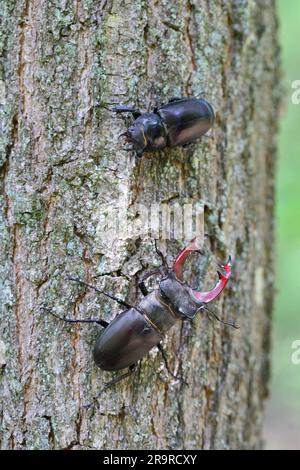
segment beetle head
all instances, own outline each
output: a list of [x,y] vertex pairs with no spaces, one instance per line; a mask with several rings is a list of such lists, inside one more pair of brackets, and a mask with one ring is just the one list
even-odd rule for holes
[[123,136],[126,138],[126,141],[129,145],[123,148],[125,149],[123,150],[130,151],[134,150],[140,153],[142,153],[145,148],[146,148],[147,144],[147,139],[146,139],[144,130],[143,126],[135,124],[134,124],[128,128],[124,133],[122,133],[120,137]]
[[173,308],[172,309],[179,317],[186,318],[193,318],[197,312],[199,310],[200,306],[196,299],[191,295],[191,291],[190,287],[185,284],[178,279],[177,278],[174,271],[171,269],[168,273],[159,283],[160,292],[167,301]]
[[231,275],[230,262],[230,257],[225,265],[219,264],[221,271],[218,271],[219,279],[215,286],[212,290],[205,292],[200,292],[192,289],[183,282],[183,270],[184,264],[189,254],[195,252],[201,252],[200,248],[197,243],[196,239],[193,239],[187,247],[179,253],[174,262],[172,269],[168,272],[167,276],[160,281],[160,289],[162,293],[174,307],[180,316],[192,318],[199,310],[206,308],[205,305],[218,297],[225,287]]
[[201,310],[207,311],[209,319],[214,319],[224,324],[232,327],[238,330],[239,326],[234,322],[227,322],[220,319],[212,308],[207,307],[207,304],[217,298],[219,294],[223,291],[231,275],[230,257],[225,265],[219,264],[222,272],[218,271],[219,279],[214,288],[207,292],[201,292],[194,290],[183,282],[183,266],[188,255],[193,252],[200,252],[200,248],[194,238],[189,245],[183,250],[179,254],[175,260],[171,269],[169,268],[164,278],[160,281],[159,286],[161,294],[173,308],[175,313],[182,318],[192,318]]

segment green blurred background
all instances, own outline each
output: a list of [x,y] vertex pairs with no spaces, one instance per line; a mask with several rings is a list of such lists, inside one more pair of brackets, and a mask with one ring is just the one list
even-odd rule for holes
[[291,85],[294,80],[300,80],[300,0],[277,0],[277,5],[285,90],[285,96],[280,127],[279,146],[279,156],[277,176],[277,204],[276,208],[277,224],[277,293],[274,316],[272,367],[271,399],[268,406],[265,429],[266,447],[270,449],[289,448],[300,449],[300,365],[293,365],[291,359],[292,349],[291,345],[294,340],[300,340],[300,125],[300,106],[292,103],[291,98],[293,91]]

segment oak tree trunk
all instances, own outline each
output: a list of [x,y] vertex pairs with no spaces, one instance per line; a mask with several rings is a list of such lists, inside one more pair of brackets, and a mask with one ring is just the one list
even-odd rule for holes
[[[272,0],[257,1],[185,0],[164,1],[94,0],[1,0],[0,67],[1,156],[0,270],[0,317],[1,449],[133,449],[258,448],[262,446],[261,432],[265,399],[268,393],[270,332],[273,291],[273,229],[274,177],[279,94],[279,67],[275,5]],[[110,321],[121,309],[107,298],[68,280],[67,276],[77,277],[135,303],[140,294],[137,286],[140,275],[159,264],[152,239],[143,228],[127,233],[137,223],[139,207],[204,204],[205,250],[187,271],[187,281],[209,289],[217,274],[212,260],[232,254],[233,277],[217,304],[221,319],[238,321],[241,328],[237,331],[199,315],[192,323],[177,323],[163,342],[172,369],[190,385],[169,376],[158,350],[145,357],[135,375],[107,391],[92,408],[83,408],[116,373],[103,372],[93,364],[92,347],[101,327],[81,324],[69,325],[53,318],[42,305],[63,316],[82,318],[99,317]],[[173,96],[200,96],[201,91],[217,111],[211,137],[182,149],[171,149],[139,158],[123,151],[117,138],[124,128],[124,122],[110,110],[115,103],[133,104],[145,110],[153,105],[158,96],[164,103]],[[160,243],[170,262],[189,238],[185,236]],[[119,221],[120,207],[127,216],[127,224],[117,226],[112,236],[108,229],[112,219]]]

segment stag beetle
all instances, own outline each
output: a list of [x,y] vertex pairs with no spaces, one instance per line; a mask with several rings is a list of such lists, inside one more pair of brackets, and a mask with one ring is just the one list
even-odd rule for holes
[[119,137],[126,137],[128,146],[123,149],[127,151],[135,150],[139,156],[144,152],[152,152],[160,150],[166,147],[186,146],[199,138],[203,135],[212,127],[214,120],[214,112],[212,107],[205,99],[191,98],[172,98],[167,104],[160,107],[155,107],[153,112],[143,113],[131,106],[118,105],[112,109],[118,114],[123,113],[131,113],[135,119],[134,123],[124,132]]
[[[207,304],[216,299],[225,287],[231,275],[230,257],[225,265],[219,264],[222,272],[218,271],[219,279],[214,288],[207,292],[201,292],[194,290],[183,282],[183,266],[188,255],[193,252],[199,252],[200,248],[194,238],[185,249],[181,251],[174,261],[172,268],[169,267],[165,257],[155,244],[157,254],[162,258],[163,266],[147,273],[140,279],[139,286],[144,296],[141,301],[134,306],[112,295],[74,278],[69,279],[94,289],[98,292],[116,301],[126,309],[119,314],[109,323],[101,319],[71,319],[61,317],[49,310],[52,315],[61,320],[72,323],[99,323],[103,328],[97,339],[94,347],[93,356],[96,364],[103,370],[113,371],[128,368],[127,372],[106,383],[100,394],[95,399],[99,397],[103,390],[129,376],[135,371],[138,361],[144,356],[156,345],[161,351],[167,370],[174,376],[170,370],[161,343],[166,333],[178,320],[193,319],[197,313],[204,309],[217,320],[238,329],[236,324],[224,322],[218,317],[214,311],[208,308]],[[160,274],[164,277],[160,279],[158,288],[149,293],[144,280],[155,274]]]

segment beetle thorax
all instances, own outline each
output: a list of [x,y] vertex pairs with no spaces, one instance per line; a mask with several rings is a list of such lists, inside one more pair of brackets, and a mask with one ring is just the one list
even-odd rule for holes
[[145,137],[145,141],[147,142],[147,150],[156,150],[161,149],[165,147],[167,142],[166,137],[166,130],[164,125],[160,117],[155,113],[145,113],[137,119],[134,125],[139,127],[143,129],[143,133]]
[[172,309],[179,317],[184,318],[193,318],[197,312],[201,307],[202,303],[197,301],[194,297],[192,293],[192,289],[188,286],[182,282],[177,279],[175,273],[172,271],[170,271],[167,276],[160,281],[159,285],[159,289],[162,295],[167,301],[170,305]]
[[179,318],[168,303],[163,298],[160,294],[159,290],[154,290],[146,296],[138,303],[137,308],[140,311],[144,314],[146,318],[159,333],[162,334],[166,333],[176,322]]

